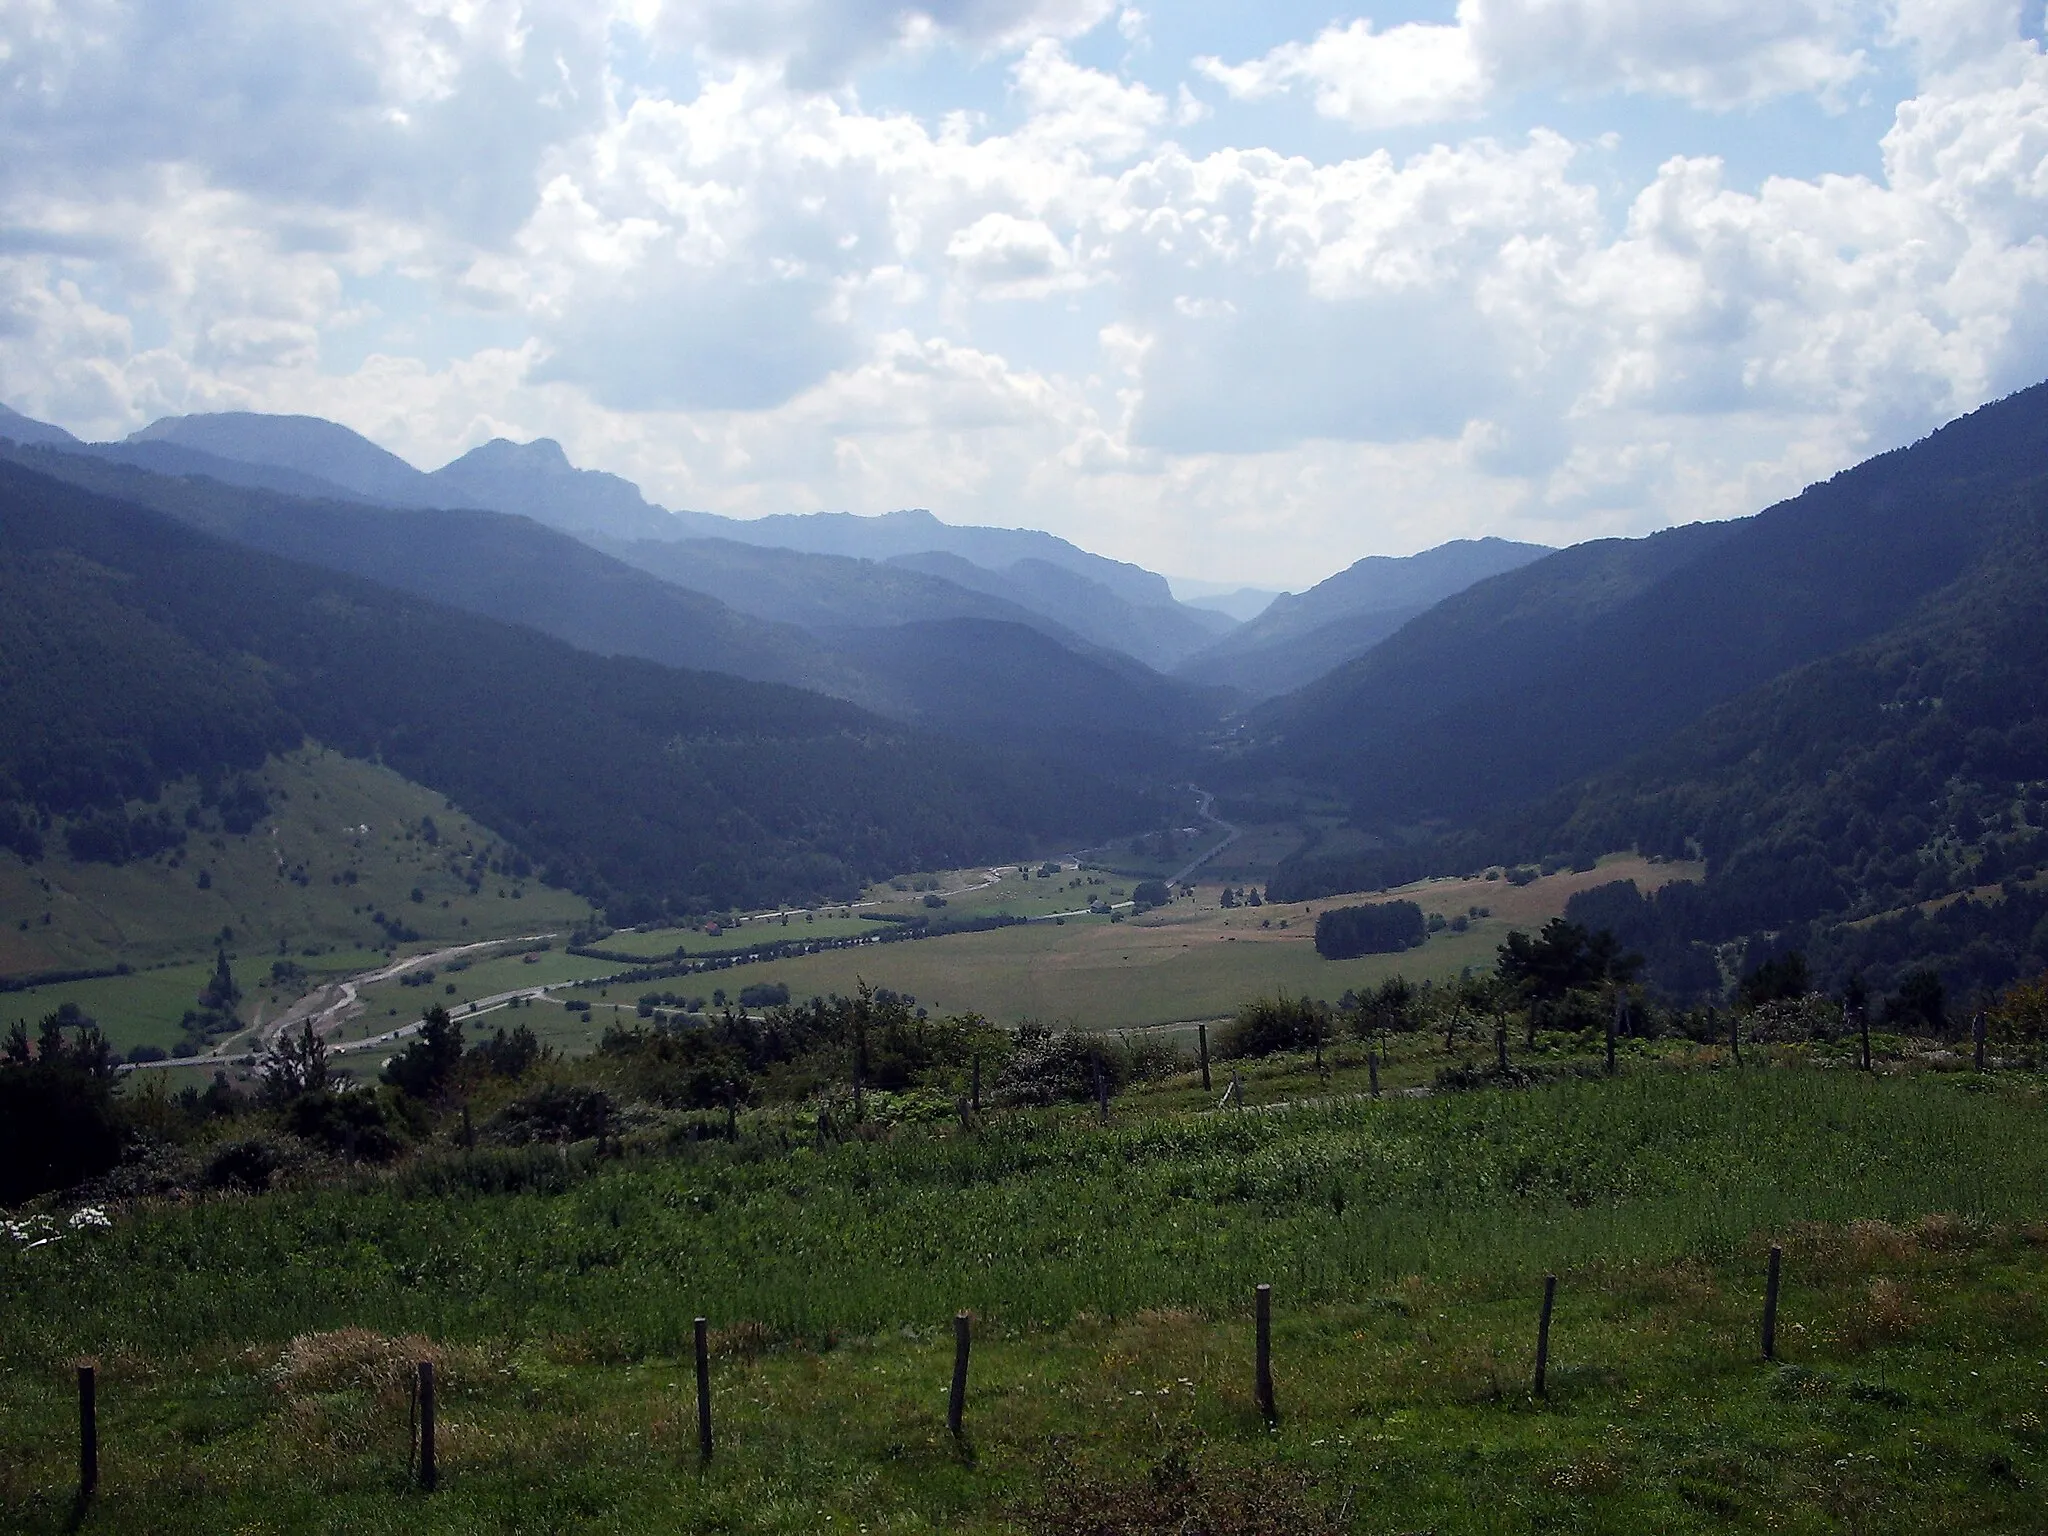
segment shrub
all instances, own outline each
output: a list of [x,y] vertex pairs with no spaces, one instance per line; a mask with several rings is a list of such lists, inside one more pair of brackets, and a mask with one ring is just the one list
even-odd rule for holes
[[1259,999],[1241,1005],[1222,1032],[1219,1054],[1228,1059],[1312,1048],[1319,1039],[1328,1039],[1332,1032],[1329,1005],[1308,999],[1291,999],[1283,994],[1274,999]]
[[740,1007],[750,1009],[784,1006],[789,1003],[791,994],[787,984],[776,982],[761,982],[743,987],[738,1000]]
[[1165,881],[1154,879],[1139,882],[1132,890],[1132,898],[1134,905],[1140,908],[1158,907],[1170,904],[1172,900],[1171,892]]
[[257,1137],[225,1144],[206,1162],[202,1179],[209,1188],[259,1192],[267,1189],[285,1161],[275,1144],[266,1138]]
[[1411,901],[1393,901],[1325,910],[1317,919],[1315,943],[1318,954],[1327,959],[1347,959],[1369,954],[1401,952],[1423,944],[1427,937],[1427,924],[1419,905]]
[[372,1163],[390,1162],[404,1149],[404,1141],[382,1097],[369,1091],[336,1091],[324,1089],[302,1094],[290,1103],[282,1119],[289,1132],[330,1152],[351,1156]]
[[616,1103],[608,1092],[585,1084],[552,1084],[506,1106],[493,1120],[488,1130],[495,1140],[511,1146],[537,1142],[573,1142],[617,1134],[619,1116]]
[[1055,1032],[1043,1026],[1027,1024],[1018,1028],[1015,1052],[995,1077],[994,1090],[998,1102],[1015,1105],[1045,1107],[1060,1103],[1088,1102],[1095,1097],[1098,1062],[1110,1093],[1118,1091],[1130,1078],[1130,1059],[1101,1036],[1076,1032]]

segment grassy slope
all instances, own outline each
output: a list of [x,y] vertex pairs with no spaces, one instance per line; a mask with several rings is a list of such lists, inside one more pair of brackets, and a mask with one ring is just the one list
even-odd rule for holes
[[[488,877],[476,897],[445,866],[448,853],[498,842],[434,793],[374,765],[315,749],[266,763],[261,774],[272,810],[249,835],[193,836],[176,864],[170,855],[128,865],[80,864],[54,853],[33,866],[0,852],[0,975],[132,965],[136,976],[0,994],[0,1018],[34,1017],[65,1000],[76,1000],[106,1026],[118,1046],[172,1043],[178,1019],[194,1002],[217,934],[230,927],[247,1016],[261,1005],[273,1013],[291,997],[259,987],[283,942],[294,960],[315,977],[372,966],[384,948],[384,936],[368,915],[379,909],[418,930],[428,942],[457,943],[572,926],[589,912],[582,900],[537,884]],[[442,835],[438,849],[405,834],[430,815]],[[189,787],[164,798],[175,814],[191,793]],[[349,868],[358,872],[355,885],[331,883]],[[302,863],[308,883],[296,884],[287,873]],[[201,868],[211,874],[211,889],[197,888]],[[416,886],[425,900],[409,901]]]
[[[0,1260],[0,1512],[13,1530],[59,1530],[71,1471],[66,1362],[87,1351],[101,1360],[105,1470],[100,1529],[533,1530],[1154,1530],[1111,1523],[1118,1501],[1171,1502],[1181,1458],[1222,1530],[1234,1487],[1262,1488],[1277,1529],[1375,1531],[2030,1530],[2048,1450],[2037,1405],[2048,1386],[2048,1250],[2037,1086],[1784,1068],[1744,1073],[1651,1071],[1523,1093],[1337,1103],[1279,1113],[1184,1115],[1163,1108],[1177,1088],[1126,1100],[1108,1130],[1070,1113],[1000,1118],[975,1135],[943,1128],[784,1154],[765,1118],[735,1152],[709,1143],[683,1159],[598,1165],[556,1194],[437,1194],[430,1178],[140,1211],[104,1232]],[[429,1501],[403,1491],[407,1406],[395,1366],[428,1351],[441,1358],[444,1491]],[[695,1463],[686,1339],[697,1312],[718,1320],[720,1453],[707,1473]],[[1266,1429],[1250,1404],[1248,1298],[1253,1281],[1275,1284],[1280,1427]],[[979,1315],[967,1447],[945,1439],[946,1319],[962,1305]],[[1777,1236],[1789,1250],[1781,1368],[1755,1360],[1761,1243]],[[1547,1267],[1562,1273],[1548,1405],[1526,1391],[1535,1295]],[[1070,1457],[1099,1524],[1028,1513]]]

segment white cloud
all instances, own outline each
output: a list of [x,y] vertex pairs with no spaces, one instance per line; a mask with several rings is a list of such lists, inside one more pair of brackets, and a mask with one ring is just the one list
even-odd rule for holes
[[[1334,116],[1369,123],[1458,116],[1538,80],[1575,91],[1654,90],[1708,106],[1841,88],[1874,45],[1925,71],[1882,142],[1882,175],[1734,179],[1714,154],[1713,119],[1641,185],[1615,187],[1613,162],[1551,131],[1467,132],[1417,153],[1320,160],[1236,139],[1229,100],[1205,150],[1172,142],[1201,107],[1185,89],[1085,66],[1052,35],[1109,15],[1097,5],[990,4],[920,12],[770,5],[787,35],[741,60],[738,9],[623,10],[602,24],[564,6],[343,0],[314,12],[237,0],[170,0],[162,10],[88,0],[75,7],[0,10],[0,125],[24,150],[0,165],[0,398],[86,431],[112,435],[164,411],[248,406],[335,415],[427,465],[493,435],[561,437],[578,460],[639,478],[659,500],[740,512],[927,504],[950,518],[1037,523],[1122,557],[1296,585],[1360,555],[1485,531],[1558,539],[1740,512],[2047,370],[2048,66],[2003,5],[1911,0],[1850,13],[1822,0],[1662,9],[1623,0],[1469,0],[1453,26],[1347,27],[1217,74],[1236,95],[1312,90]],[[912,33],[969,50],[1008,49],[975,111],[874,109],[855,88],[809,89],[802,69],[913,46]],[[688,88],[666,86],[644,40],[656,32],[692,50]],[[134,89],[129,117],[99,110]],[[140,79],[153,44],[164,78]]]
[[[1367,129],[1449,121],[1477,115],[1502,94],[1544,87],[1580,95],[1619,90],[1672,96],[1699,107],[1724,109],[1797,93],[1833,99],[1867,67],[1861,40],[1878,20],[1848,0],[1491,0],[1460,0],[1454,23],[1409,23],[1376,32],[1368,19],[1330,25],[1308,43],[1284,43],[1260,58],[1234,65],[1206,57],[1197,66],[1238,98],[1254,100],[1300,86],[1310,90],[1319,113]],[[1918,36],[1940,20],[1936,7],[1962,8],[1966,0],[1902,0],[1891,34]],[[2015,30],[1975,16],[1979,30],[2002,42]]]
[[1409,23],[1376,33],[1369,20],[1355,20],[1344,26],[1331,25],[1309,43],[1285,43],[1258,60],[1232,66],[1212,57],[1197,60],[1197,67],[1239,99],[1260,100],[1301,84],[1311,87],[1318,112],[1369,129],[1438,122],[1474,115],[1489,95],[1490,79],[1467,26]]

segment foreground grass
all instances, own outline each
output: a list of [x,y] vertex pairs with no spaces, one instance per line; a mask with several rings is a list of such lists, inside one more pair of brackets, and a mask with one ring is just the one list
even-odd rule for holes
[[[1157,1529],[1138,1516],[1192,1500],[1218,1529],[1517,1530],[2038,1528],[2048,1347],[2048,1183],[2039,1094],[2027,1086],[1974,1091],[1967,1078],[1786,1071],[1654,1073],[1521,1092],[1333,1103],[1243,1114],[1134,1113],[1104,1131],[1066,1114],[783,1149],[800,1128],[765,1123],[743,1142],[591,1165],[520,1154],[431,1164],[358,1186],[136,1211],[111,1230],[0,1258],[0,1524],[53,1530],[69,1516],[69,1360],[102,1361],[108,1472],[92,1523],[120,1529]],[[445,1490],[429,1500],[405,1491],[405,1362],[429,1351],[443,1361]],[[707,1472],[696,1467],[686,1340],[698,1312],[719,1322],[722,1450]],[[1282,1423],[1269,1431],[1251,1408],[1249,1298],[1256,1282],[1275,1285]],[[943,1433],[952,1311],[979,1317],[968,1448]],[[1762,1248],[1775,1237],[1789,1250],[1781,1367],[1755,1359]],[[1526,1391],[1536,1297],[1546,1268],[1563,1274],[1549,1403]],[[1284,1518],[1265,1526],[1223,1523],[1245,1487]]]

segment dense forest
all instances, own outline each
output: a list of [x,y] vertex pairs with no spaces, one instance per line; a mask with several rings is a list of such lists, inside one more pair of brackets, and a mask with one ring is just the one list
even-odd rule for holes
[[309,737],[351,755],[377,760],[450,798],[518,846],[548,878],[602,903],[617,922],[738,905],[835,897],[885,873],[1015,856],[1043,836],[1105,833],[1157,820],[1148,801],[1082,771],[924,736],[849,705],[785,687],[580,652],[538,633],[221,542],[147,510],[0,464],[0,717],[0,835],[30,854],[62,823],[146,820],[162,786],[184,776],[222,777]]

